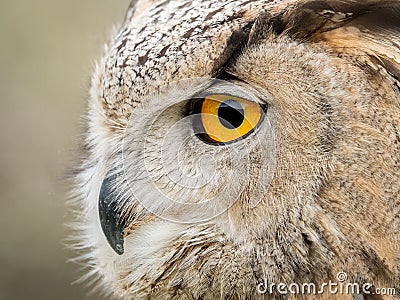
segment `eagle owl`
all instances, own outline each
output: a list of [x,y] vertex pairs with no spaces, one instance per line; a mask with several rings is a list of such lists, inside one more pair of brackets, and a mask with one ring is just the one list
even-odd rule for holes
[[[125,20],[97,65],[91,82],[85,157],[76,179],[77,248],[89,269],[88,274],[107,295],[131,299],[379,299],[390,296],[377,295],[378,288],[400,287],[400,1],[366,0],[223,0],[134,0],[129,7]],[[321,294],[285,293],[270,287],[311,283],[318,287],[336,281],[370,285],[369,291],[332,293],[324,289]]]

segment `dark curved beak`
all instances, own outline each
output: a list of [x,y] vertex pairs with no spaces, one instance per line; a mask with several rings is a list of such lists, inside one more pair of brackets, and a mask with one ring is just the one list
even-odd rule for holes
[[120,218],[120,208],[118,205],[118,200],[116,194],[117,193],[116,188],[115,180],[117,177],[116,175],[106,176],[103,182],[100,190],[98,202],[99,214],[102,230],[106,237],[108,242],[112,248],[117,254],[122,255],[124,252],[124,230],[126,227],[126,220]]

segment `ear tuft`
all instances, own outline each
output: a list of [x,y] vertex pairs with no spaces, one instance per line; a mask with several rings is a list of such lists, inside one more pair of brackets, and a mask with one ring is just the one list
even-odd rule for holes
[[323,41],[336,51],[357,56],[366,56],[370,58],[371,67],[381,66],[400,83],[400,1],[389,1],[369,0],[315,1],[310,1],[298,2],[293,6],[282,12],[277,23],[281,28],[284,23],[284,31],[295,38],[317,42]]

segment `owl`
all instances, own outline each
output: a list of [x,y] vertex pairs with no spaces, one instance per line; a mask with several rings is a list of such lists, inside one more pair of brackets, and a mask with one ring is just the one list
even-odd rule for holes
[[90,279],[108,296],[133,299],[395,299],[400,293],[400,129],[400,1],[366,0],[150,0],[133,0],[120,29],[106,47],[92,78],[87,118],[84,158],[75,179],[76,248],[88,269],[85,279]]

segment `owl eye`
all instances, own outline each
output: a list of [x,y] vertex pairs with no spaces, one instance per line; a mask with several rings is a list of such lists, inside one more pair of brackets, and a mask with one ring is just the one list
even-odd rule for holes
[[244,138],[251,134],[258,125],[262,122],[264,113],[264,108],[258,103],[234,96],[222,94],[212,94],[198,100],[195,105],[194,112],[198,116],[195,120],[194,128],[197,136],[203,141],[210,144],[221,145],[234,142]]

